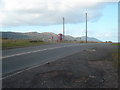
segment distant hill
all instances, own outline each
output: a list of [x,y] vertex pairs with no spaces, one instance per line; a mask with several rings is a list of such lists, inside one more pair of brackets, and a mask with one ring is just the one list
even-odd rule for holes
[[22,33],[10,32],[2,32],[2,37],[6,37],[10,39],[26,39],[31,38],[29,36],[25,35]]
[[[31,40],[32,39],[39,40],[37,39],[42,40],[47,40],[51,39],[51,36],[55,37],[52,39],[57,40],[58,37],[57,34],[50,32],[46,32],[42,33],[34,32],[23,33],[13,32],[2,32],[2,37],[6,37],[10,39],[30,39]],[[65,38],[65,40],[71,40],[84,41],[86,37],[85,36],[81,37],[75,37],[68,35],[66,35]],[[103,42],[97,39],[92,37],[88,37],[88,41],[90,41]]]
[[[102,42],[102,41],[92,37],[88,37],[87,40],[89,41]],[[81,40],[85,41],[87,39],[85,38],[87,37],[83,36],[82,35]],[[80,37],[75,38],[78,40],[76,41],[80,41]]]

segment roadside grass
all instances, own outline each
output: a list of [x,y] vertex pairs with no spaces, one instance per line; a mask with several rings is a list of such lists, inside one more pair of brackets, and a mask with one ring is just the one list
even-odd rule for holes
[[[117,70],[118,68],[118,67],[120,64],[120,49],[118,49],[120,48],[116,49],[114,53],[112,53],[112,55],[114,62],[114,66]],[[112,43],[112,45],[117,46],[119,47],[120,45],[120,43]]]
[[[63,40],[65,41],[61,41],[61,43],[86,43],[86,41],[75,41],[67,40]],[[99,42],[91,41],[87,41],[87,43],[106,43],[104,42]]]
[[[39,40],[27,40],[19,39],[15,40],[5,39],[3,37],[2,42],[2,49],[6,49],[15,48],[29,46],[38,45],[42,45],[54,43],[57,43],[57,41],[51,41],[47,42]],[[70,41],[64,40],[66,41],[61,41],[61,43],[87,43],[84,41]],[[88,41],[88,43],[106,43],[104,42],[98,42]],[[117,43],[112,43],[112,45],[119,45],[120,47],[120,42],[119,44]],[[34,42],[31,42],[32,41]]]
[[[113,65],[116,70],[117,70],[119,76],[120,74],[120,70],[119,72],[120,66],[120,50],[119,46],[120,48],[120,43],[113,43],[110,45],[118,46],[118,50],[117,48],[113,54],[112,52]],[[118,78],[118,87],[120,84],[120,78]]]
[[[112,54],[113,60],[113,64],[115,69],[117,70],[119,76],[120,74],[120,70],[119,72],[120,66],[120,49],[119,49],[117,50],[116,51],[116,52]],[[118,78],[118,85],[120,85],[120,78]]]
[[120,43],[112,43],[112,45],[116,46],[120,46]]
[[114,66],[117,70],[118,66],[119,64],[120,66],[120,57],[119,59],[120,53],[120,49],[118,50],[117,50],[113,53],[112,54],[113,59],[114,63]]
[[7,49],[21,47],[29,46],[38,45],[43,45],[48,44],[48,42],[37,40],[20,40],[22,39],[18,40],[8,40],[10,39],[6,40],[3,39],[2,42],[2,49]]
[[[112,53],[112,55],[114,62],[114,67],[118,69],[118,67],[120,64],[120,57],[119,59],[120,55],[120,49],[118,49],[120,48],[116,49],[114,53]],[[118,46],[119,48],[120,44],[120,43],[113,43],[110,45]]]

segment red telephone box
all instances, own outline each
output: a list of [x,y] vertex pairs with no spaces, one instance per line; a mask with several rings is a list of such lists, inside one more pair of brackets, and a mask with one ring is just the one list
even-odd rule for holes
[[62,34],[58,34],[58,42],[61,42],[62,38]]
[[51,40],[53,40],[53,36],[51,36]]

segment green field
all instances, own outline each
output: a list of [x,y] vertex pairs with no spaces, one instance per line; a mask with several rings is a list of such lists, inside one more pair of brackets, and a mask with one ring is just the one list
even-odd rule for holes
[[[114,62],[114,65],[117,69],[119,64],[120,66],[120,49],[118,49],[120,48],[116,49],[116,52],[112,54]],[[120,43],[112,43],[112,45],[117,46],[119,47],[120,45]]]
[[6,49],[15,48],[28,46],[41,45],[50,44],[48,43],[43,41],[37,40],[31,40],[33,41],[27,40],[2,40],[2,49]]
[[112,45],[119,46],[120,46],[120,43],[112,43]]

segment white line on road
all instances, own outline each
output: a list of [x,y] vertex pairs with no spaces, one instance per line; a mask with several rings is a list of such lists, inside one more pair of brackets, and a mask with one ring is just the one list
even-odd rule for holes
[[0,58],[2,58],[2,59],[11,57],[18,56],[22,55],[29,54],[42,51],[49,50],[51,50],[59,48],[67,47],[74,46],[78,46],[76,45],[70,45],[68,46],[56,47],[44,49],[40,50],[42,49],[39,50],[26,52],[15,54],[7,56],[1,57]]
[[[56,49],[56,48],[71,47],[71,46],[78,46],[78,45],[69,45],[70,46],[54,47],[54,48],[47,48],[47,49],[43,49],[43,50],[36,50],[36,51],[31,51],[31,52],[18,53],[20,54],[10,55],[10,56],[6,56],[2,58],[8,58],[8,57],[19,56],[19,55],[23,55],[23,54],[29,54],[29,53],[39,52],[39,51],[52,50],[52,49]],[[40,66],[40,64],[39,65],[36,65],[28,68],[30,68],[25,69],[4,77],[0,78],[0,80],[2,80],[15,75],[31,69]],[[59,58],[60,56],[57,56],[57,57],[52,57],[52,58]],[[50,62],[55,60],[51,60]],[[49,59],[50,59],[50,58]],[[45,63],[44,63],[45,64]],[[42,65],[42,64],[41,64]]]
[[[15,72],[15,73],[2,77],[2,79],[0,76],[0,80],[2,80],[13,76],[21,73],[28,70],[38,67],[41,65],[46,64],[48,62],[43,62],[40,64],[31,66],[23,70]],[[50,62],[54,61],[56,59],[61,57],[62,56],[58,56],[49,58],[47,59],[50,59]],[[58,48],[60,47],[55,47]],[[72,44],[71,46],[73,46]],[[76,46],[77,46],[77,45],[76,44]],[[66,47],[66,46],[65,45],[65,47]]]

